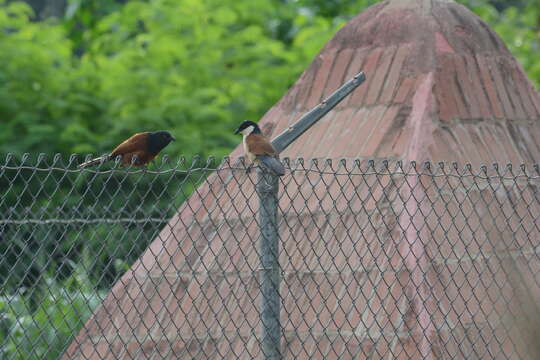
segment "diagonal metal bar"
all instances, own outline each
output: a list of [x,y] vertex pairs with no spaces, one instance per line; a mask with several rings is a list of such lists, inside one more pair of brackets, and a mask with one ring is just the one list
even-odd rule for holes
[[325,115],[329,112],[356,88],[366,80],[366,75],[362,71],[345,83],[327,98],[304,115],[294,124],[289,127],[271,141],[278,154],[284,150],[294,141]]

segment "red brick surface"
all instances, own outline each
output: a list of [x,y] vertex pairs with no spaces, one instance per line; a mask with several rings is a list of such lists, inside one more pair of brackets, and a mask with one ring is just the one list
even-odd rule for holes
[[350,106],[354,105],[358,106],[364,104],[364,100],[367,94],[371,87],[380,88],[380,84],[374,84],[374,78],[375,72],[378,65],[379,60],[384,49],[379,48],[375,48],[368,54],[362,66],[362,70],[366,75],[366,81],[355,92],[350,95],[348,105]]
[[508,59],[504,58],[500,58],[498,62],[503,80],[505,86],[516,113],[516,119],[523,120],[527,118],[523,104],[523,100],[519,94],[518,85],[512,77],[512,72],[516,65],[513,61],[512,64]]
[[[327,97],[333,92],[339,88],[345,81],[349,80],[349,78],[345,78],[345,74],[352,59],[354,53],[354,49],[346,48],[341,51],[337,53],[334,61],[331,76],[330,75],[323,93],[323,98]],[[355,75],[354,73],[351,77]]]
[[326,83],[331,72],[333,63],[336,57],[335,51],[327,53],[318,55],[318,62],[319,66],[311,88],[310,94],[306,103],[306,108],[311,108],[316,105],[322,101],[322,96],[323,92],[326,87]]
[[476,90],[473,86],[471,79],[477,76],[477,73],[469,73],[467,66],[465,57],[458,56],[454,58],[455,71],[457,72],[458,84],[460,90],[461,88],[461,92],[465,101],[465,105],[468,110],[468,114],[469,118],[476,119],[481,118],[480,97],[481,94],[478,94]]
[[530,93],[528,88],[527,80],[521,70],[518,66],[513,66],[511,73],[513,81],[517,88],[520,99],[524,106],[526,117],[524,117],[528,119],[537,117],[538,115],[530,97]]
[[410,98],[410,96],[416,83],[416,78],[406,77],[402,76],[399,85],[397,92],[394,98],[394,101],[398,103],[403,103],[406,99]]
[[396,51],[396,47],[389,47],[381,54],[381,58],[376,70],[372,72],[372,83],[366,96],[365,103],[367,105],[372,105],[376,103],[379,97],[381,90],[384,86],[385,80],[388,76],[389,68],[392,63]]
[[[365,62],[366,56],[370,49],[362,48],[354,50],[350,63],[347,68],[344,80],[351,78],[360,72],[364,70],[363,63]],[[337,106],[344,106],[348,104],[348,101],[344,101]]]
[[436,78],[435,91],[438,104],[440,120],[447,122],[459,116],[458,106],[452,92],[457,90],[453,87],[453,80],[451,77],[450,73],[447,69],[449,61],[449,57],[442,57],[440,60],[441,65],[436,74]]
[[531,98],[536,108],[537,114],[540,114],[540,94],[538,91],[532,84],[528,83],[527,85],[528,85],[530,93]]
[[507,119],[516,119],[516,115],[514,109],[512,105],[503,79],[501,73],[500,63],[495,59],[491,57],[486,57],[487,64],[491,71],[492,76],[494,80],[496,90],[499,96],[499,99],[503,106],[504,111]]
[[379,100],[381,103],[385,103],[390,102],[393,98],[396,88],[398,81],[401,77],[401,73],[403,64],[406,58],[410,55],[410,51],[411,47],[407,44],[402,44],[397,50],[393,62],[382,90],[381,96]]
[[487,94],[493,113],[493,117],[498,118],[502,118],[504,115],[502,106],[501,101],[498,95],[496,86],[493,79],[487,62],[485,57],[480,55],[476,55],[476,58],[482,81],[482,87]]
[[472,89],[473,96],[476,98],[479,108],[480,118],[488,119],[493,116],[492,111],[481,81],[481,74],[480,70],[477,65],[475,56],[467,56],[463,59],[466,63],[466,73],[471,83],[469,85]]

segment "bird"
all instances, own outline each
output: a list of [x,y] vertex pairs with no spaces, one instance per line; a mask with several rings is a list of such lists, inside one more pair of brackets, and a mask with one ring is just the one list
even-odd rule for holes
[[253,163],[262,163],[267,168],[273,171],[277,175],[282,177],[285,173],[285,168],[278,158],[277,152],[266,136],[262,134],[260,127],[255,122],[246,120],[247,121],[242,122],[234,134],[243,134],[243,145],[246,156]]
[[85,162],[77,166],[82,169],[90,167],[100,163],[115,159],[121,155],[121,165],[144,166],[153,160],[159,153],[163,149],[171,142],[177,140],[167,131],[160,131],[136,133],[116,147],[111,153]]

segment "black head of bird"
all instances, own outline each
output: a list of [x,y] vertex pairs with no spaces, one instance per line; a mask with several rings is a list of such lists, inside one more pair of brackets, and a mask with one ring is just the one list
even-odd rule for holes
[[279,176],[285,175],[285,170],[278,158],[278,155],[270,140],[262,133],[259,126],[254,121],[243,121],[235,132],[235,134],[243,133],[243,145],[246,157],[253,163],[262,163],[264,167],[269,169]]
[[150,132],[148,136],[148,149],[149,153],[153,154],[157,154],[171,142],[177,140],[167,131],[157,131],[153,132]]
[[261,132],[260,128],[259,127],[256,122],[251,121],[247,120],[243,122],[242,122],[238,128],[235,132],[235,134],[239,134],[240,133],[246,136],[252,134],[260,134]]

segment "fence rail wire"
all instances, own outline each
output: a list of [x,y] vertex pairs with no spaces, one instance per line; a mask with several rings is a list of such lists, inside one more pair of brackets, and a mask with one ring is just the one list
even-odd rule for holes
[[[538,165],[486,165],[404,162],[397,159],[282,159],[288,171],[279,181],[276,224],[268,220],[274,210],[260,212],[257,191],[269,184],[257,178],[258,169],[248,172],[243,159],[162,158],[146,168],[120,167],[117,162],[82,170],[76,166],[85,159],[79,156],[6,155],[0,166],[0,359],[34,359],[323,358],[373,359],[386,358],[423,359],[539,359],[540,309],[540,169]],[[261,226],[265,226],[270,241],[277,233],[279,249],[267,242],[268,253],[260,252]],[[278,264],[277,273],[269,269]]]

